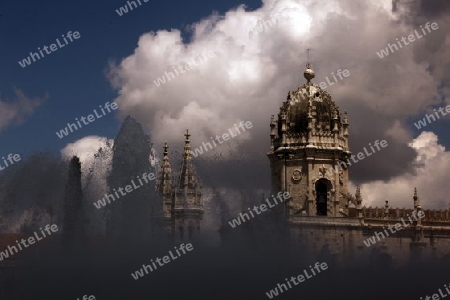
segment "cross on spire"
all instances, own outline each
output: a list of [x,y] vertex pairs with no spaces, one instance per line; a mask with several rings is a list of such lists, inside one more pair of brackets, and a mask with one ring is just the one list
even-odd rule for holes
[[307,51],[307,68],[309,69],[311,67],[310,60],[310,51],[314,49],[311,48],[308,48]]
[[189,138],[191,135],[190,136],[189,132],[187,128],[185,135],[186,139],[186,142],[189,142]]

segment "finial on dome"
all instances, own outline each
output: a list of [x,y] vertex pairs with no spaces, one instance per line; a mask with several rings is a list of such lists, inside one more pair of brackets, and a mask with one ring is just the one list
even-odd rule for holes
[[307,83],[311,83],[310,82],[315,76],[315,72],[311,69],[311,65],[309,63],[305,66],[308,68],[304,71],[304,76],[306,80],[307,78]]
[[169,145],[168,147],[167,141],[165,141],[164,148],[164,156],[167,156],[168,152]]

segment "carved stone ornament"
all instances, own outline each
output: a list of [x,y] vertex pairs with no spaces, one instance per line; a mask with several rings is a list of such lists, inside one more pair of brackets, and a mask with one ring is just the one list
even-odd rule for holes
[[299,169],[295,169],[292,174],[292,179],[295,181],[300,181],[302,178],[303,177],[301,168]]
[[319,177],[326,177],[326,174],[327,170],[324,165],[324,164],[321,165],[323,166],[319,168]]

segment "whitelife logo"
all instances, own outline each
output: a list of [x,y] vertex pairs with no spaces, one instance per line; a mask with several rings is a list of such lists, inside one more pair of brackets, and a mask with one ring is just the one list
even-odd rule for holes
[[[203,154],[203,147],[205,151],[206,152],[214,148],[218,146],[217,145],[214,140],[215,140],[220,144],[221,144],[230,139],[235,137],[242,132],[238,129],[241,128],[243,132],[245,132],[247,127],[247,129],[251,129],[254,125],[249,121],[243,122],[245,121],[241,121],[238,125],[234,124],[235,129],[237,133],[238,134],[233,134],[233,128],[229,128],[228,131],[231,134],[225,133],[224,132],[221,136],[217,135],[216,136],[215,138],[211,137],[212,142],[214,146],[214,147],[208,142],[202,142],[202,146],[199,147],[194,149],[193,152],[191,149],[191,154],[195,157],[196,157],[201,154]],[[207,148],[208,145],[210,149]],[[222,137],[223,141],[221,139]]]
[[[337,174],[344,169],[348,168],[347,167],[352,165],[350,161],[350,158],[355,164],[360,161],[358,160],[363,160],[364,158],[372,155],[376,152],[374,148],[375,147],[379,151],[381,150],[380,145],[383,149],[384,148],[388,146],[388,144],[386,140],[381,140],[383,141],[376,140],[373,147],[371,143],[369,143],[369,147],[371,148],[372,152],[367,151],[366,147],[363,148],[365,155],[363,152],[359,152],[357,155],[352,155],[348,158],[346,162],[342,161],[338,161],[335,166],[335,168],[331,167],[327,170],[327,174],[328,176],[332,176],[334,171]],[[358,159],[354,158],[356,156]]]
[[[409,44],[406,40],[406,37],[402,37],[401,40],[405,46],[408,45],[416,40],[416,36],[418,40],[419,39],[427,35],[427,34],[421,24],[420,27],[422,30],[423,36],[418,33],[417,30],[414,30],[414,34],[410,34],[407,38],[409,42]],[[390,55],[389,50],[390,50],[392,54],[394,52],[399,50],[399,49],[395,43],[393,44],[388,43],[388,47],[387,47],[379,52],[377,52],[377,55],[381,58],[385,58],[383,57]],[[432,23],[428,22],[424,25],[429,34],[431,32],[430,28],[431,26],[431,29],[436,30],[439,28],[437,23],[435,22]],[[402,49],[402,45],[398,38],[396,38],[398,46]]]
[[[292,15],[287,11],[283,11],[273,14],[274,15],[271,14],[269,18],[262,19],[257,21],[257,24],[250,29],[250,30],[253,34],[257,34],[262,32],[273,26],[282,22],[286,22],[289,26],[294,19],[295,19],[294,15]],[[306,6],[309,6],[313,4],[313,0],[305,0],[300,2]]]
[[[128,6],[127,8],[127,5],[121,7],[117,10],[116,11],[119,16],[121,16],[126,13],[128,13],[128,7],[129,7],[131,12],[133,9],[132,5],[134,5],[134,8],[136,8],[138,7],[135,1],[127,1]],[[140,7],[142,5],[141,0],[138,0],[137,1],[139,4]],[[145,3],[149,1],[150,0],[142,0]]]
[[[50,235],[58,231],[58,227],[54,224],[50,226],[51,225],[47,224],[44,229],[44,230],[40,227],[42,237],[40,238],[38,232],[34,232],[34,237],[32,236],[30,237],[26,240],[22,238],[20,242],[16,240],[17,245],[21,251],[22,249],[23,251],[22,246],[26,248],[33,244],[37,241],[39,241],[43,239],[47,236],[44,231],[45,230],[49,236]],[[16,246],[8,246],[6,250],[2,252],[0,252],[0,261],[9,257],[9,253],[12,257],[13,254],[20,252],[19,251]],[[12,253],[14,249],[15,253]],[[27,243],[28,240],[28,245]]]
[[367,246],[365,247],[369,247],[377,242],[378,241],[374,238],[377,238],[379,242],[381,239],[386,239],[384,238],[389,237],[389,234],[387,230],[388,229],[393,234],[398,231],[402,230],[413,224],[413,222],[423,218],[425,217],[425,213],[422,211],[416,212],[418,211],[413,211],[412,215],[413,219],[414,220],[412,220],[408,213],[407,216],[410,222],[409,224],[405,223],[405,219],[401,218],[403,225],[399,223],[397,223],[393,226],[389,225],[387,229],[385,228],[383,227],[385,235],[381,232],[375,232],[375,234],[371,237],[363,241],[363,243]]
[[146,275],[144,274],[149,274],[148,269],[151,273],[152,272],[157,269],[157,264],[161,267],[178,258],[181,257],[180,250],[183,254],[187,254],[186,250],[188,251],[192,251],[193,247],[191,243],[187,243],[185,246],[184,243],[179,246],[179,250],[176,246],[174,247],[176,254],[179,256],[175,256],[172,252],[172,250],[169,251],[169,255],[164,256],[162,259],[158,257],[155,259],[156,263],[151,258],[151,265],[147,265],[143,264],[141,269],[131,274],[132,278],[136,280],[137,280],[142,277]]
[[[96,299],[95,296],[91,295],[89,297],[86,295],[85,294],[81,300],[94,300]],[[77,298],[77,300],[80,300],[80,298]]]
[[73,129],[77,130],[82,127],[80,120],[82,121],[84,125],[88,125],[91,121],[91,123],[95,121],[97,116],[97,119],[101,118],[101,117],[106,115],[104,108],[110,113],[112,108],[112,110],[116,110],[118,107],[117,103],[114,102],[110,104],[107,101],[104,106],[105,107],[99,106],[103,114],[102,116],[98,114],[96,109],[93,110],[94,114],[95,113],[95,118],[93,114],[88,115],[86,119],[83,115],[80,119],[79,121],[77,117],[75,119],[79,127],[77,127],[75,123],[67,123],[67,127],[66,127],[58,132],[56,132],[56,135],[61,139],[69,134],[69,130],[73,133]]
[[[139,175],[137,178],[138,180],[141,185],[136,185],[133,178],[130,183],[132,184],[125,186],[125,191],[124,193],[124,188],[120,187],[117,190],[119,191],[120,195],[124,196],[128,193],[130,193],[135,190],[144,185]],[[111,203],[111,201],[115,201],[116,199],[113,195],[114,194],[105,194],[105,196],[101,199],[96,202],[93,203],[96,208],[99,209],[105,206],[106,206],[107,203]],[[149,174],[145,173],[142,175],[142,179],[147,183],[152,180],[156,179],[156,177],[153,172]],[[120,197],[116,189],[113,189],[115,195],[116,195],[117,199]]]
[[[45,44],[42,50],[38,46],[38,49],[39,53],[35,53],[31,52],[29,56],[21,61],[18,62],[21,67],[24,68],[32,63],[31,58],[35,63],[37,57],[38,61],[42,56],[43,59],[44,55],[43,51],[44,50],[46,54],[50,54],[63,47],[69,44],[69,43],[64,35],[62,35],[65,44],[61,44],[58,38],[56,40],[59,47],[59,49],[56,44],[51,44],[48,48]],[[74,38],[75,39],[79,39],[81,37],[79,32],[77,31],[76,31],[72,34],[71,30],[67,33],[67,37],[72,43]],[[48,49],[52,50],[49,53]],[[40,52],[41,56],[38,56]]]
[[[351,75],[349,70],[347,69],[341,70],[343,69],[338,69],[335,75],[332,71],[331,74],[332,76],[334,81],[330,81],[330,80],[327,75],[325,78],[327,82],[323,81],[318,84],[319,87],[324,90],[328,87],[333,85],[339,81],[336,76],[338,76],[341,81],[350,76]],[[309,91],[306,89],[302,89],[301,93],[303,97],[308,98],[311,96]]]
[[443,293],[441,288],[438,289],[439,293],[439,294],[436,293],[431,296],[431,297],[427,295],[424,297],[426,298],[420,297],[420,300],[440,300],[450,295],[450,291],[449,286],[446,285],[448,284],[444,284],[445,290],[446,290],[448,294]]
[[[296,277],[292,276],[290,280],[286,278],[285,278],[286,284],[281,284],[277,284],[277,288],[270,290],[270,292],[266,292],[266,295],[271,299],[279,295],[279,292],[283,294],[283,288],[287,291],[292,287],[291,282],[295,285],[297,285],[305,281],[305,276],[307,280],[308,279],[309,279],[323,271],[328,269],[328,265],[324,262],[322,263],[316,262],[314,266],[314,269],[311,265],[310,267],[310,272],[312,275],[308,274],[308,273],[307,269],[303,270],[304,275],[299,275]],[[289,289],[286,285],[287,284],[289,287]]]
[[202,63],[203,63],[209,58],[215,57],[215,52],[213,51],[203,51],[201,56],[197,52],[196,57],[199,63],[197,63],[195,58],[191,58],[192,64],[192,65],[191,65],[187,63],[183,65],[181,64],[176,65],[171,67],[173,68],[176,75],[173,73],[169,71],[169,72],[166,71],[164,75],[160,77],[153,81],[157,87],[160,87],[161,85],[166,83],[166,77],[168,81],[170,81],[175,78],[188,71],[193,67],[191,66],[198,66]]
[[[10,165],[14,164],[15,161],[16,162],[17,162],[21,160],[21,158],[19,154],[14,154],[14,155],[10,153],[7,157],[7,159],[7,160],[4,157],[2,157],[3,161],[5,165],[3,168],[0,162],[0,170],[4,170],[5,169]],[[9,165],[7,161],[8,159],[9,162],[11,163]],[[14,162],[12,161],[14,160]]]
[[[277,198],[282,203],[290,198],[290,196],[289,192],[278,192],[276,199],[274,195],[272,195],[272,198],[274,203],[272,206],[268,198],[265,200],[267,204],[262,204],[258,207],[258,206],[254,206],[253,209],[248,208],[248,211],[252,217],[253,219],[255,216],[253,213],[253,211],[258,215],[267,210],[267,208],[272,208],[279,204],[277,201]],[[245,212],[239,214],[239,217],[228,222],[233,229],[237,226],[242,224],[241,221],[242,219],[242,222],[246,222],[245,216],[249,221],[251,219],[249,215]],[[261,210],[262,211],[258,211],[258,208]]]
[[[348,69],[344,69],[343,72],[340,68],[339,70],[337,70],[335,76],[334,72],[331,73],[333,77],[334,81],[330,81],[330,80],[327,75],[325,78],[327,82],[322,81],[322,82],[319,83],[319,87],[324,90],[329,86],[331,86],[338,82],[338,80],[336,77],[336,75],[339,77],[340,81],[341,80],[345,79],[343,77],[347,78],[348,77],[350,76],[350,72]],[[327,84],[328,82],[328,86]]]
[[[433,114],[427,115],[429,114],[425,114],[425,118],[424,118],[416,123],[414,123],[414,124],[418,130],[426,126],[432,122],[436,121],[436,119],[434,115]],[[442,117],[446,116],[448,112],[449,114],[450,112],[450,105],[447,105],[445,108],[445,113],[444,111],[444,107],[437,108],[439,109],[437,110],[441,113]],[[441,118],[435,108],[434,111],[434,112],[438,120],[439,119]]]

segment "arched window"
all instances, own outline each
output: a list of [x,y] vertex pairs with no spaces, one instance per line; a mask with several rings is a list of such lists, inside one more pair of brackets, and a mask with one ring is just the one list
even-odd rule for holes
[[322,216],[326,216],[327,214],[327,207],[328,195],[327,197],[328,188],[327,184],[325,180],[321,179],[316,184],[316,201],[317,215]]

